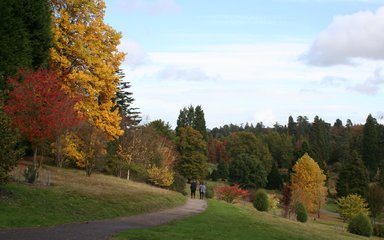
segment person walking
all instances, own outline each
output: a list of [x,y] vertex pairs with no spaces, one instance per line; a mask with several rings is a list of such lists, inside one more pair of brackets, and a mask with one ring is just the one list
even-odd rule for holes
[[195,194],[197,187],[196,179],[195,181],[194,179],[191,183],[190,188],[191,194],[191,198],[195,198]]
[[201,199],[203,200],[205,196],[206,189],[206,185],[205,187],[204,182],[201,182],[199,188],[200,195],[200,199]]

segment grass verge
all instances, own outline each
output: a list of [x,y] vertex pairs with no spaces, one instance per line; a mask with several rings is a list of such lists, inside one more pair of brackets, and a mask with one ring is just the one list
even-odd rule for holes
[[83,171],[59,169],[51,167],[47,169],[52,177],[51,181],[53,186],[29,185],[16,183],[9,184],[3,187],[3,193],[0,197],[0,228],[48,226],[71,222],[79,222],[133,215],[151,211],[163,208],[168,208],[180,205],[185,202],[186,198],[178,193],[157,188],[141,183],[128,182],[125,180],[109,176],[99,174],[95,174],[90,177],[86,177]]
[[294,239],[328,240],[367,239],[365,238],[350,234],[346,232],[342,225],[330,225],[319,224],[315,222],[301,223],[292,221],[267,213],[258,212],[248,205],[232,205],[221,201],[209,200],[209,206],[208,210],[201,214],[191,218],[177,221],[164,226],[148,229],[143,229],[131,230],[117,234],[113,239],[116,240],[150,240],[176,240],[180,239],[197,240],[214,240],[218,239],[229,240],[247,240],[252,239],[259,240]]

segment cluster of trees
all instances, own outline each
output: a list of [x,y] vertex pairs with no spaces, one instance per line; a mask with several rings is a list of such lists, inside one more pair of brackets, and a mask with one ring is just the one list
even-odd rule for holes
[[[316,116],[311,123],[306,116],[298,116],[295,121],[291,115],[286,125],[275,124],[272,128],[266,127],[261,123],[237,126],[232,124],[210,130],[206,128],[204,112],[201,106],[189,106],[180,110],[175,129],[160,119],[141,126],[138,109],[132,107],[133,100],[129,82],[124,82],[124,74],[120,68],[125,54],[117,50],[122,35],[104,23],[105,4],[103,0],[74,1],[56,0],[2,0],[0,4],[0,36],[0,127],[1,142],[0,157],[0,183],[5,182],[9,172],[22,155],[24,147],[34,156],[34,164],[38,166],[37,155],[50,155],[59,167],[66,166],[83,168],[89,176],[95,169],[124,178],[147,181],[162,187],[169,187],[173,184],[184,190],[185,180],[213,178],[228,181],[247,189],[267,188],[282,189],[284,182],[292,185],[282,190],[294,199],[299,199],[309,211],[317,211],[323,203],[326,191],[343,198],[351,194],[358,194],[367,200],[372,211],[379,198],[373,194],[372,185],[381,189],[384,184],[384,127],[369,114],[364,125],[353,124],[349,119],[345,125],[338,118],[333,125]],[[305,182],[306,177],[296,175],[308,171],[302,169],[310,169],[311,175],[316,177]],[[317,188],[305,189],[315,181]],[[378,212],[382,211],[382,207],[378,206]]]
[[[228,125],[219,128],[215,128],[210,131],[209,142],[209,162],[217,164],[217,178],[228,179],[227,172],[222,166],[228,166],[233,162],[234,157],[238,156],[245,151],[251,151],[260,152],[259,148],[264,144],[267,148],[268,152],[263,155],[268,159],[271,155],[271,164],[272,168],[266,168],[267,174],[275,172],[270,170],[276,167],[283,174],[283,178],[287,178],[294,164],[304,153],[308,153],[319,165],[331,180],[335,180],[336,176],[347,168],[356,167],[356,158],[360,158],[362,162],[362,172],[367,173],[368,179],[372,181],[380,177],[380,170],[384,164],[384,141],[382,141],[384,134],[384,129],[383,125],[377,123],[376,119],[369,115],[364,125],[358,124],[354,125],[349,119],[344,126],[341,120],[337,119],[333,125],[316,116],[311,124],[306,116],[299,116],[295,122],[291,116],[288,118],[288,124],[284,126],[277,124],[272,128],[264,127],[262,123],[259,123],[255,126],[248,124],[244,126]],[[237,152],[233,155],[236,136],[241,136],[243,143],[235,147]],[[260,139],[260,144],[244,136],[247,135]]]
[[360,213],[364,215],[369,214],[374,220],[384,209],[384,152],[384,128],[372,115],[368,115],[365,124],[353,124],[349,119],[345,126],[338,118],[333,125],[316,116],[311,124],[306,117],[299,116],[295,122],[291,116],[285,126],[275,124],[273,128],[268,128],[259,123],[255,126],[248,124],[244,126],[230,125],[212,129],[209,133],[208,162],[214,164],[215,169],[210,176],[214,179],[220,179],[239,184],[245,188],[260,188],[281,189],[283,197],[280,201],[286,216],[289,216],[297,202],[303,205],[306,210],[319,215],[319,211],[328,196],[338,198],[341,205],[350,207],[347,211],[356,210],[356,203],[352,199],[362,199],[364,207],[353,213],[349,220]]
[[[20,157],[20,146],[27,140],[27,148],[34,152],[34,164],[38,166],[37,155],[53,155],[58,166],[69,165],[86,169],[89,176],[100,161],[105,159],[108,145],[128,133],[140,121],[137,110],[131,107],[133,99],[129,90],[130,84],[123,81],[124,73],[119,69],[125,55],[117,49],[122,35],[104,22],[105,4],[103,0],[80,1],[50,0],[5,0],[0,2],[0,14],[2,18],[0,26],[0,107],[2,136],[10,136],[7,142],[1,146],[1,175],[5,176]],[[11,133],[20,131],[20,135]]]

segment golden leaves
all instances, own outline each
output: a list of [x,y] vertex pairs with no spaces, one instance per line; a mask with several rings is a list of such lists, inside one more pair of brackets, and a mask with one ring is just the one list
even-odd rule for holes
[[316,162],[306,153],[297,161],[293,168],[293,174],[291,178],[293,200],[297,202],[302,202],[306,208],[309,212],[313,212],[320,209],[320,208],[325,202],[327,191],[325,184],[326,176],[324,175],[322,170]]
[[117,111],[110,111],[114,105],[111,99],[115,96],[119,80],[119,76],[116,74],[124,58],[125,54],[118,51],[117,46],[120,44],[121,34],[117,32],[111,27],[104,23],[104,14],[105,4],[103,0],[73,0],[69,1],[57,0],[50,0],[54,10],[53,14],[55,18],[53,25],[54,42],[54,46],[51,50],[51,65],[62,72],[63,82],[63,89],[72,94],[83,96],[82,101],[78,104],[77,109],[92,125],[106,133],[110,140],[119,136],[123,133],[119,125],[121,119]]

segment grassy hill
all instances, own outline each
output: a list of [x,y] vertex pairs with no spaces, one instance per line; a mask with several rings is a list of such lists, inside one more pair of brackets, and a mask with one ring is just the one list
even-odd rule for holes
[[94,174],[90,177],[86,177],[84,171],[61,169],[52,167],[48,167],[42,171],[41,177],[46,183],[48,178],[51,185],[47,186],[41,184],[33,185],[27,185],[23,183],[12,183],[3,187],[0,197],[0,228],[36,226],[47,226],[70,222],[76,222],[110,218],[132,215],[151,211],[157,209],[175,207],[173,206],[180,205],[186,201],[185,197],[178,193],[157,188],[141,183],[130,182],[115,177],[98,174]]
[[[131,230],[118,234],[112,239],[117,240],[137,239],[144,240],[177,240],[181,239],[200,240],[215,240],[219,239],[226,240],[275,240],[279,239],[284,240],[288,239],[293,240],[336,240],[368,239],[345,232],[345,224],[341,222],[311,220],[306,223],[301,223],[283,218],[279,215],[275,215],[271,213],[259,212],[253,208],[250,204],[238,204],[236,205],[228,204],[222,201],[210,200],[208,210],[201,214],[188,219],[176,221],[170,224],[155,228]],[[371,237],[370,239],[379,239]]]

